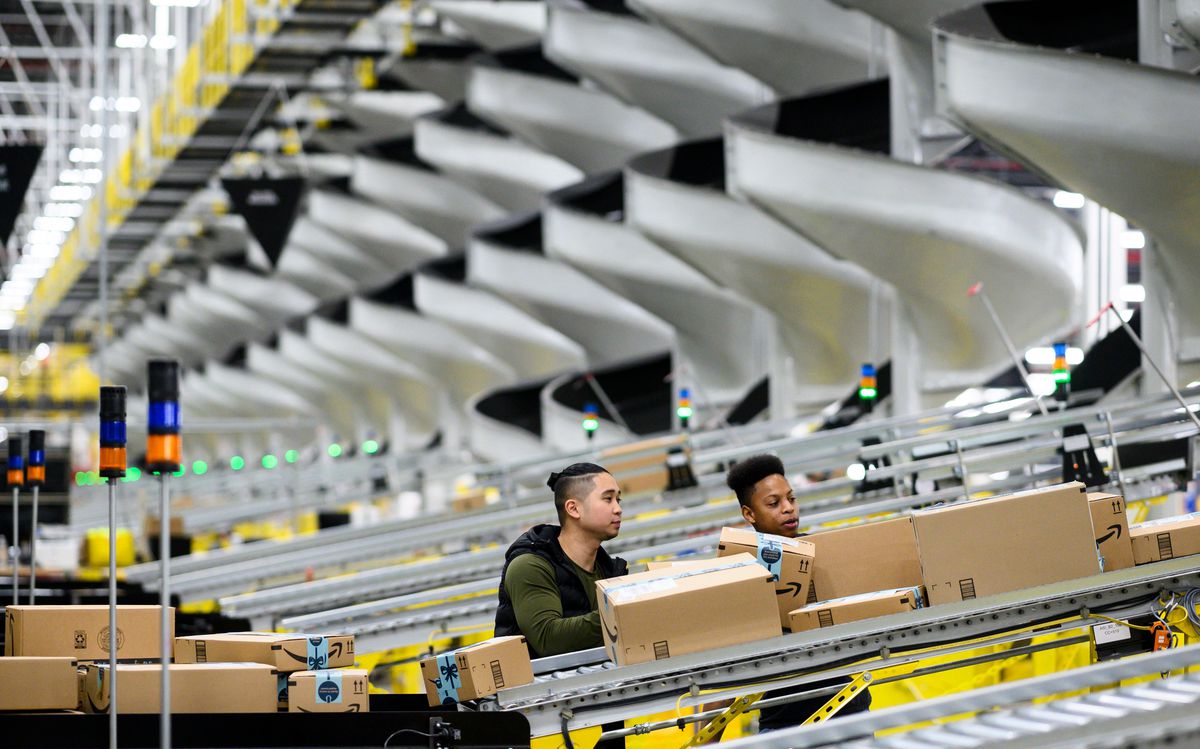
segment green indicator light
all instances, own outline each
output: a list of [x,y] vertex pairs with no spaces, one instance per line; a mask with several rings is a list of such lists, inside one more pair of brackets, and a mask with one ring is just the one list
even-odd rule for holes
[[127,475],[122,480],[126,482],[135,482],[141,478],[142,472],[138,467],[134,466],[127,467]]
[[1069,383],[1071,378],[1070,371],[1056,371],[1053,373],[1054,381],[1057,383]]
[[173,476],[178,477],[182,477],[186,474],[187,470],[187,466],[181,463],[180,469],[172,473]]
[[583,420],[582,425],[584,430],[590,432],[594,431],[598,428],[599,424],[598,420],[589,418]]
[[327,451],[329,456],[335,458],[340,457],[343,452],[342,446],[338,443],[334,443],[328,446]]
[[693,409],[689,406],[685,406],[677,408],[677,414],[678,418],[685,419],[690,419],[694,414]]
[[861,399],[866,400],[874,400],[877,396],[877,390],[874,388],[860,388],[859,394]]
[[81,471],[75,473],[75,479],[76,485],[81,487],[87,485],[87,473]]
[[298,450],[291,449],[286,451],[285,456],[285,461],[290,464],[297,462],[299,455]]
[[278,460],[276,456],[272,454],[268,454],[263,456],[261,463],[264,469],[274,469],[278,464]]
[[229,464],[231,469],[236,471],[242,469],[245,465],[245,461],[243,457],[235,455],[230,459]]
[[192,468],[193,475],[204,475],[208,469],[206,462],[201,460],[193,461]]
[[367,454],[375,454],[379,451],[380,447],[379,443],[376,440],[370,439],[362,443],[362,451]]

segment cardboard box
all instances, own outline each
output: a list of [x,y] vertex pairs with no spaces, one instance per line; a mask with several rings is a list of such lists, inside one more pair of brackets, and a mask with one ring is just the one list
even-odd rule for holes
[[615,478],[623,496],[662,492],[667,488],[670,478],[669,471],[664,467],[648,468],[635,473],[631,472]]
[[454,513],[464,513],[484,509],[487,505],[487,495],[485,489],[477,489],[454,497],[451,501],[451,508]]
[[78,706],[77,659],[68,657],[0,657],[0,710],[38,711],[43,710],[75,710]]
[[774,576],[776,600],[781,627],[789,627],[789,613],[805,604],[809,599],[810,584],[814,566],[815,546],[806,539],[788,538],[770,534],[761,534],[751,530],[726,527],[722,529],[718,547],[718,557],[747,553],[753,557]]
[[364,669],[334,669],[290,673],[287,678],[287,700],[289,712],[333,712],[337,713],[354,712],[368,712],[368,671]]
[[923,607],[924,593],[921,585],[899,589],[859,594],[817,603],[791,612],[790,616],[791,632],[800,632],[909,611]]
[[[105,605],[26,605],[7,607],[5,617],[5,655],[73,657],[82,660],[107,660],[109,656],[109,608]],[[117,614],[117,657],[121,659],[157,659],[161,657],[161,607],[154,605],[120,605]],[[173,639],[175,613],[173,607],[170,612],[170,633]]]
[[816,558],[807,603],[842,598],[863,593],[919,586],[923,581],[912,517],[906,517],[816,532],[802,537],[815,546]]
[[1150,521],[1133,526],[1130,530],[1134,562],[1139,565],[1200,553],[1200,512],[1190,514]]
[[912,512],[928,602],[933,605],[976,598],[1061,581],[1091,576],[1101,572],[1084,484],[1074,482],[997,497]]
[[[269,666],[255,663],[210,663],[206,664],[170,664],[171,690],[171,712],[176,713],[277,713],[277,672]],[[123,714],[161,713],[161,667],[157,664],[118,664],[118,713]],[[110,683],[108,663],[91,663],[86,670],[84,712],[102,713],[108,710]]]
[[606,651],[617,665],[630,665],[695,652],[779,636],[782,632],[772,575],[749,554],[741,554],[711,561],[706,565],[688,569],[660,569],[597,582],[597,595]]
[[496,638],[424,659],[419,663],[430,706],[435,706],[475,699],[493,694],[502,689],[528,684],[534,680],[528,647],[522,635]]
[[1108,493],[1089,493],[1087,496],[1093,524],[1093,528],[1104,571],[1111,571],[1130,568],[1134,566],[1133,552],[1128,521],[1126,504],[1122,496]]
[[175,663],[254,662],[272,666],[281,673],[346,667],[354,665],[355,656],[353,635],[319,635],[295,633],[239,632],[175,638]]

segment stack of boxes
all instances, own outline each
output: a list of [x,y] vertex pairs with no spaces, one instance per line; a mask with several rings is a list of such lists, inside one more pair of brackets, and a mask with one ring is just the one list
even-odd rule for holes
[[[108,712],[110,699],[109,649],[115,641],[120,713],[161,713],[160,616],[159,606],[118,606],[116,637],[111,637],[107,606],[7,606],[5,617],[5,654],[0,660],[0,711],[80,710],[92,713]],[[177,713],[363,712],[368,710],[368,672],[354,669],[353,636],[264,633],[237,633],[174,638],[171,670],[171,711]],[[170,625],[174,629],[174,610]]]

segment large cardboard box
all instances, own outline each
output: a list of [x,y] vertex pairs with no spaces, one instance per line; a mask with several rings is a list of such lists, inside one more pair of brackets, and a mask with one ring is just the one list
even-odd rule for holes
[[292,633],[241,632],[175,638],[175,663],[254,662],[272,666],[281,673],[346,667],[354,665],[355,656],[353,635],[328,635]]
[[781,625],[786,629],[789,625],[789,613],[809,600],[809,594],[814,566],[815,546],[807,540],[760,533],[750,530],[726,527],[722,529],[718,547],[718,557],[725,557],[745,553],[749,554],[774,576],[777,608]]
[[334,712],[338,713],[353,712],[368,712],[368,671],[364,669],[334,669],[296,672],[288,675],[287,703],[289,712]]
[[686,569],[660,569],[597,582],[597,595],[606,651],[615,663],[623,666],[778,636],[782,632],[772,575],[748,553],[712,560],[710,564]]
[[923,607],[924,594],[921,585],[893,590],[864,593],[826,601],[804,607],[790,613],[791,632],[800,632],[909,611]]
[[912,518],[906,517],[816,532],[802,537],[814,545],[817,557],[807,600],[811,603],[870,592],[919,586],[922,582],[920,560]]
[[1185,515],[1145,522],[1131,527],[1130,532],[1134,561],[1140,565],[1200,553],[1200,512]]
[[0,710],[8,711],[73,710],[78,708],[77,659],[68,657],[0,657]]
[[[255,713],[278,712],[277,671],[269,666],[255,663],[211,663],[207,664],[174,664],[170,666],[171,688],[171,712],[176,713]],[[118,712],[122,714],[161,713],[161,667],[157,664],[118,664]],[[108,663],[93,663],[88,666],[85,682],[84,712],[102,713],[108,710],[111,682]]]
[[1084,484],[1073,482],[996,497],[912,512],[929,604],[933,605],[976,598],[1054,582],[1096,575],[1101,571]]
[[481,698],[495,693],[500,690],[534,682],[534,678],[527,643],[522,635],[496,638],[424,659],[419,663],[430,706],[436,706]]
[[[19,605],[7,607],[5,617],[5,655],[73,657],[82,660],[106,660],[109,656],[109,607],[104,605]],[[117,614],[117,657],[121,659],[161,659],[161,607],[153,605],[120,605]],[[174,638],[174,608],[170,612],[170,635]]]
[[1112,571],[1134,567],[1133,551],[1128,522],[1126,502],[1122,496],[1108,493],[1088,493],[1088,500],[1096,541],[1104,571]]

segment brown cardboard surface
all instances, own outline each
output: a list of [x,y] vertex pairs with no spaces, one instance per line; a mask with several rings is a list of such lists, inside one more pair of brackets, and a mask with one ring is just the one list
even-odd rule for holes
[[289,712],[332,712],[336,713],[353,712],[369,712],[369,698],[368,670],[362,669],[334,669],[295,672],[288,675],[287,703]]
[[1200,512],[1190,514],[1146,522],[1133,526],[1130,531],[1134,561],[1140,565],[1200,553]]
[[[74,657],[80,660],[106,660],[109,656],[109,610],[107,605],[28,605],[7,607],[5,617],[5,655]],[[120,605],[117,614],[117,657],[121,659],[157,659],[161,657],[160,632],[161,607],[153,605]],[[171,633],[174,631],[174,608],[170,611]]]
[[354,635],[253,632],[241,632],[175,638],[175,663],[249,662],[262,663],[271,666],[282,673],[298,671],[347,667],[355,664]]
[[626,473],[619,476],[615,476],[622,495],[630,495],[663,491],[669,484],[669,471],[664,467],[660,468],[651,468],[635,473]]
[[0,710],[15,710],[30,711],[76,709],[78,705],[77,659],[69,657],[2,657],[0,661]]
[[[523,636],[509,636],[492,639],[447,653],[422,659],[420,666],[429,704],[433,706],[475,699],[493,694],[500,690],[530,683],[534,680],[528,647]],[[440,690],[445,685],[444,698]]]
[[886,591],[870,592],[813,604],[791,612],[790,617],[791,631],[798,632],[839,625],[845,623],[910,611],[921,607],[924,596],[923,588],[916,586]]
[[1125,500],[1119,495],[1104,493],[1088,493],[1088,500],[1097,546],[1102,557],[1104,572],[1130,568],[1134,566],[1133,552]]
[[[170,665],[171,687],[171,712],[176,713],[254,713],[277,712],[277,672],[268,665],[249,663],[210,663],[206,664],[174,664]],[[157,664],[118,664],[118,713],[161,713],[161,667]],[[83,708],[85,712],[104,713],[108,707],[110,682],[107,663],[91,663],[87,670]]]
[[921,566],[912,519],[906,517],[816,532],[802,537],[816,548],[816,557],[810,590],[806,604],[870,592],[922,585]]
[[759,547],[761,538],[778,543],[783,553],[780,562],[779,577],[775,584],[776,600],[781,626],[789,627],[789,612],[806,604],[810,597],[811,579],[814,567],[815,546],[806,539],[788,538],[766,534],[759,534],[752,530],[726,527],[722,529],[718,547],[718,558],[746,553],[763,563]]
[[771,574],[747,553],[710,561],[711,565],[680,570],[668,568],[597,581],[597,594],[605,645],[609,655],[618,665],[628,665],[778,636],[782,631]]
[[487,506],[487,499],[486,490],[482,489],[477,489],[466,493],[458,495],[451,500],[451,510],[456,513],[468,512],[483,509]]
[[1050,583],[1095,575],[1101,572],[1084,484],[1073,482],[1018,493],[912,512],[928,600],[931,605],[970,599]]

